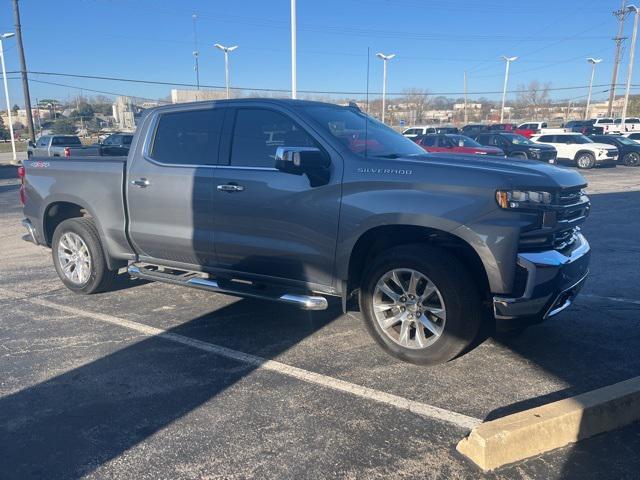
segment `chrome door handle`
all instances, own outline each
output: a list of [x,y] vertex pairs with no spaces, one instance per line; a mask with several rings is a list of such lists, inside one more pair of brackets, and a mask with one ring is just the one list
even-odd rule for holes
[[232,192],[239,192],[243,191],[245,187],[240,185],[232,184],[222,184],[217,186],[217,190],[219,191]]
[[141,188],[145,188],[150,185],[150,183],[148,179],[144,178],[139,178],[141,179],[133,180],[130,183]]

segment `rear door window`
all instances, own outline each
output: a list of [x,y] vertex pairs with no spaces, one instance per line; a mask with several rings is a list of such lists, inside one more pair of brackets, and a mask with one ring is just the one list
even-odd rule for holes
[[164,113],[159,117],[151,150],[150,157],[158,162],[165,164],[188,165],[208,165],[217,163],[218,152],[225,109],[221,108],[204,109]]

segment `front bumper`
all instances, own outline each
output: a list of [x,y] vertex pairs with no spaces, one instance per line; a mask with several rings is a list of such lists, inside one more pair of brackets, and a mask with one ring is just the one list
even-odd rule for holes
[[518,265],[527,271],[524,293],[520,296],[516,297],[493,296],[493,305],[495,318],[499,321],[505,320],[526,319],[533,321],[540,321],[557,314],[569,307],[580,290],[588,274],[588,266],[590,258],[590,245],[581,233],[575,232],[577,238],[570,253],[564,254],[556,250],[518,254]]

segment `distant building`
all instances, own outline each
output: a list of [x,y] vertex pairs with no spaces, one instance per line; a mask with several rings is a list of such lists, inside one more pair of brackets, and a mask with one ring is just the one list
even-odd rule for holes
[[134,131],[136,127],[135,119],[136,113],[136,107],[131,97],[123,96],[117,97],[115,102],[112,106],[112,112],[117,128],[123,131]]
[[[482,104],[480,103],[467,103],[467,109],[470,110],[481,110],[482,108]],[[454,104],[453,109],[457,111],[464,110],[466,104],[462,103],[458,103]]]
[[207,100],[211,100],[226,99],[226,92],[222,90],[189,90],[171,89],[171,103],[186,103]]

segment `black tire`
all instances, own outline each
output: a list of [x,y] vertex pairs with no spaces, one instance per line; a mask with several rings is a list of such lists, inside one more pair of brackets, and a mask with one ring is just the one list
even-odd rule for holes
[[[52,244],[52,253],[54,266],[59,277],[66,287],[77,294],[90,294],[108,291],[117,275],[117,270],[109,270],[95,223],[92,218],[73,218],[61,222],[57,227],[53,235]],[[59,255],[59,247],[61,239],[67,233],[73,233],[80,237],[86,246],[90,257],[89,279],[81,283],[76,283],[70,280],[63,272]]]
[[[481,297],[477,284],[458,258],[441,248],[422,244],[413,244],[393,248],[375,257],[364,273],[360,293],[360,308],[368,331],[379,345],[390,354],[402,360],[416,364],[425,365],[444,363],[456,357],[468,347],[476,337],[482,322],[482,304]],[[394,269],[413,269],[425,276],[439,289],[446,311],[446,319],[442,333],[433,343],[423,348],[415,349],[402,346],[385,333],[375,316],[373,306],[376,285],[382,276]]]
[[636,152],[628,152],[623,158],[623,164],[626,166],[635,167],[640,166],[640,153]]
[[590,169],[596,166],[595,156],[589,152],[579,152],[575,158],[576,166],[581,169]]

